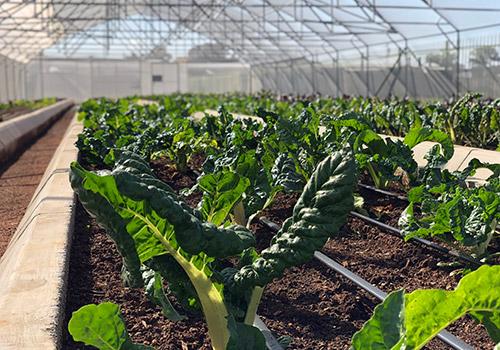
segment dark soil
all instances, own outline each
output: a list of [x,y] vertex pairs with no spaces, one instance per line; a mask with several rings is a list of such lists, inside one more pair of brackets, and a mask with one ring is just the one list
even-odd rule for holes
[[[412,243],[406,243],[401,239],[385,233],[376,227],[370,225],[359,219],[350,217],[340,233],[338,238],[330,240],[323,248],[323,252],[350,270],[354,272],[386,292],[390,292],[399,289],[404,289],[409,292],[421,288],[438,288],[450,290],[456,287],[462,275],[453,273],[453,268],[438,267],[438,263],[452,263],[452,259],[442,255],[431,249]],[[471,345],[480,348],[493,348],[494,345],[483,326],[477,323],[468,316],[459,320],[447,329]],[[379,216],[387,223],[395,225],[400,214],[406,205],[403,201],[398,201],[386,196],[376,196],[370,191],[366,191],[363,196],[371,212],[380,212]],[[263,215],[275,222],[280,224],[287,218],[292,215],[292,208],[296,201],[292,195],[287,198],[281,198],[271,210],[266,211]],[[440,348],[447,345],[435,340],[430,348]],[[264,229],[260,229],[256,233],[257,237],[271,234]],[[268,290],[273,290],[274,283]]]
[[282,278],[276,280],[266,287],[258,312],[263,320],[275,336],[287,335],[291,337],[293,342],[290,349],[349,349],[352,336],[370,316],[377,300],[328,268],[316,261],[312,261],[304,265],[292,268],[286,271]]
[[10,160],[10,163],[0,168],[0,216],[2,219],[0,222],[0,256],[2,256],[9,242],[25,212],[28,205],[42,177],[72,118],[74,114],[68,111],[64,116],[56,122],[43,134],[36,140],[22,153],[15,159]]
[[409,202],[398,199],[394,197],[377,193],[367,189],[359,188],[359,194],[364,198],[364,208],[369,212],[370,216],[384,223],[397,228],[398,226],[398,220],[401,214],[407,206]]
[[[150,302],[142,290],[124,287],[120,275],[122,260],[115,247],[114,243],[79,204],[76,212],[75,229],[71,253],[66,310],[67,317],[66,326],[72,312],[87,304],[109,301],[119,304],[129,332],[133,341],[155,346],[157,350],[202,349],[211,349],[206,327],[202,315],[189,314],[189,319],[185,321],[171,322],[162,315],[161,309]],[[64,349],[94,349],[74,342],[66,330]]]
[[[451,263],[453,260],[442,255],[431,249],[412,243],[405,243],[402,239],[387,234],[357,218],[349,218],[339,237],[331,240],[323,247],[323,252],[362,277],[386,292],[390,292],[399,289],[410,291],[421,288],[438,288],[450,290],[456,287],[461,275],[456,273],[452,274],[454,268],[439,267],[438,263]],[[478,348],[493,348],[494,345],[483,326],[478,324],[470,318],[467,317],[456,322],[448,329],[466,342]]]
[[[283,276],[266,287],[258,313],[276,336],[287,335],[293,339],[291,349],[349,349],[351,337],[371,315],[378,300],[358,288],[352,283],[316,261],[289,269]],[[113,243],[80,206],[77,211],[75,238],[71,254],[70,275],[67,314],[90,302],[96,303],[108,300],[120,304],[129,330],[133,340],[154,346],[158,349],[210,349],[203,319],[198,315],[191,314],[188,321],[171,322],[161,315],[161,310],[150,303],[142,292],[123,287],[120,278],[121,260],[116,251]],[[453,289],[460,277],[450,277],[451,269],[437,267],[437,263],[449,260],[431,251],[391,236],[357,219],[351,217],[340,233],[340,237],[327,243],[324,252],[344,265],[387,292],[403,287],[410,291],[420,287]],[[483,328],[467,317],[453,324],[449,329],[468,343],[480,349],[494,347]],[[178,174],[168,161],[161,159],[151,163],[158,176],[176,190],[193,186],[196,178],[192,173]],[[271,208],[260,215],[280,224],[290,216],[298,194],[279,194]],[[257,238],[257,247],[259,251],[268,246],[274,234],[257,220],[252,226]],[[447,345],[438,340],[429,343],[428,349],[450,349]],[[81,345],[75,344],[67,334],[65,349],[84,349]],[[396,214],[400,204],[395,204],[394,215],[389,215],[387,209],[382,210],[383,215],[387,215],[390,222]],[[199,197],[191,197],[188,201],[193,207],[199,201]],[[373,204],[377,205],[377,199],[372,197]]]

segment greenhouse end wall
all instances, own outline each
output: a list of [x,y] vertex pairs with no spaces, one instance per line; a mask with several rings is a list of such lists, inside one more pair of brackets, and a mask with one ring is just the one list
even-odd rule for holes
[[1,55],[0,56],[0,102],[3,102],[23,98],[26,96],[26,65],[13,60]]
[[44,58],[32,60],[25,68],[27,84],[23,98],[34,99],[53,96],[73,98],[77,101],[83,101],[92,97],[122,97],[136,95],[168,94],[175,92],[201,92],[210,93],[241,92],[250,93],[261,89],[260,82],[251,71],[250,66],[239,63],[195,63],[177,62],[171,63],[155,60],[89,59]]

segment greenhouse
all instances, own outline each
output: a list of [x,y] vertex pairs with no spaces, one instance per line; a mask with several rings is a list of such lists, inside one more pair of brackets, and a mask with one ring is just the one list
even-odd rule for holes
[[0,1],[0,215],[0,349],[190,350],[485,349],[500,350],[500,2],[489,0],[189,0],[10,0]]

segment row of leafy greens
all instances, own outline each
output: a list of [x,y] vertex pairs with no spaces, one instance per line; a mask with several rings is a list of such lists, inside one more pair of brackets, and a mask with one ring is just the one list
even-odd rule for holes
[[[235,117],[226,110],[239,107],[231,95],[215,116],[206,114],[202,120],[192,118],[193,112],[215,107],[216,96],[176,95],[159,98],[160,104],[138,105],[132,100],[91,100],[82,105],[81,114],[85,127],[78,141],[83,163],[72,165],[72,183],[86,209],[92,213],[115,241],[124,263],[123,278],[131,287],[144,287],[149,298],[161,306],[165,316],[173,320],[184,319],[183,313],[174,309],[163,289],[164,282],[184,307],[202,310],[206,317],[214,349],[257,349],[263,346],[262,336],[252,325],[263,287],[286,268],[307,261],[341,225],[351,206],[356,164],[359,171],[367,173],[379,188],[406,177],[414,188],[410,198],[416,198],[419,188],[441,187],[451,178],[465,179],[464,175],[451,174],[441,170],[441,165],[453,155],[453,140],[445,133],[422,123],[411,128],[403,140],[381,139],[370,120],[358,113],[322,114],[332,106],[323,100],[320,108],[310,101],[288,103],[279,100],[278,108],[266,99],[254,104],[256,113],[263,122]],[[269,248],[257,255],[253,234],[248,229],[253,218],[270,205],[278,192],[303,192],[293,214]],[[155,178],[147,162],[157,157],[167,157],[179,172],[190,172],[189,161],[197,153],[206,158],[196,185],[178,196],[167,184]],[[435,141],[440,143],[431,150],[427,167],[419,170],[412,156],[411,148],[423,141]],[[481,213],[472,234],[488,237],[474,241],[479,248],[484,248],[491,238],[483,227],[494,227],[493,222]],[[183,202],[183,194],[201,192],[201,201],[195,210]],[[418,236],[424,231],[414,234],[419,218],[410,214],[407,238]],[[107,305],[102,309],[119,316],[117,306]],[[489,201],[485,206],[493,217],[499,213]],[[111,169],[95,173],[84,169],[88,166]],[[126,348],[133,346],[125,333],[121,344]],[[74,328],[86,329],[85,323],[74,321]],[[443,196],[442,203],[449,203],[449,198]],[[421,206],[416,200],[409,205]],[[350,177],[349,187],[344,177]]]

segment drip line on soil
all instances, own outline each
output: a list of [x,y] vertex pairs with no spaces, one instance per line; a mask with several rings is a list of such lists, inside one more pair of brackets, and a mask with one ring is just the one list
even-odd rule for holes
[[373,186],[368,185],[360,183],[358,183],[358,186],[365,189],[370,190],[374,192],[390,196],[398,199],[404,201],[408,201],[408,197],[397,193],[385,190],[380,189]]
[[267,349],[270,350],[283,350],[283,347],[281,345],[273,335],[269,329],[261,319],[259,316],[256,316],[255,320],[253,325],[260,330],[263,335],[265,339]]
[[[454,257],[467,263],[472,264],[478,267],[482,266],[484,264],[476,259],[469,256],[463,254],[455,250],[449,249],[440,245],[425,239],[416,237],[411,240],[426,246],[434,249],[440,252]],[[401,238],[403,237],[401,231],[401,230],[364,215],[351,210],[350,215],[358,218],[362,220],[370,223],[381,228],[392,235]]]
[[[314,258],[316,259],[326,266],[347,278],[361,288],[374,296],[380,300],[384,300],[387,294],[358,275],[344,267],[326,255],[318,251],[314,252]],[[472,347],[457,337],[447,331],[443,330],[436,336],[441,340],[457,350],[473,350]],[[275,223],[265,218],[260,218],[259,221],[275,232],[279,231],[281,227]]]

